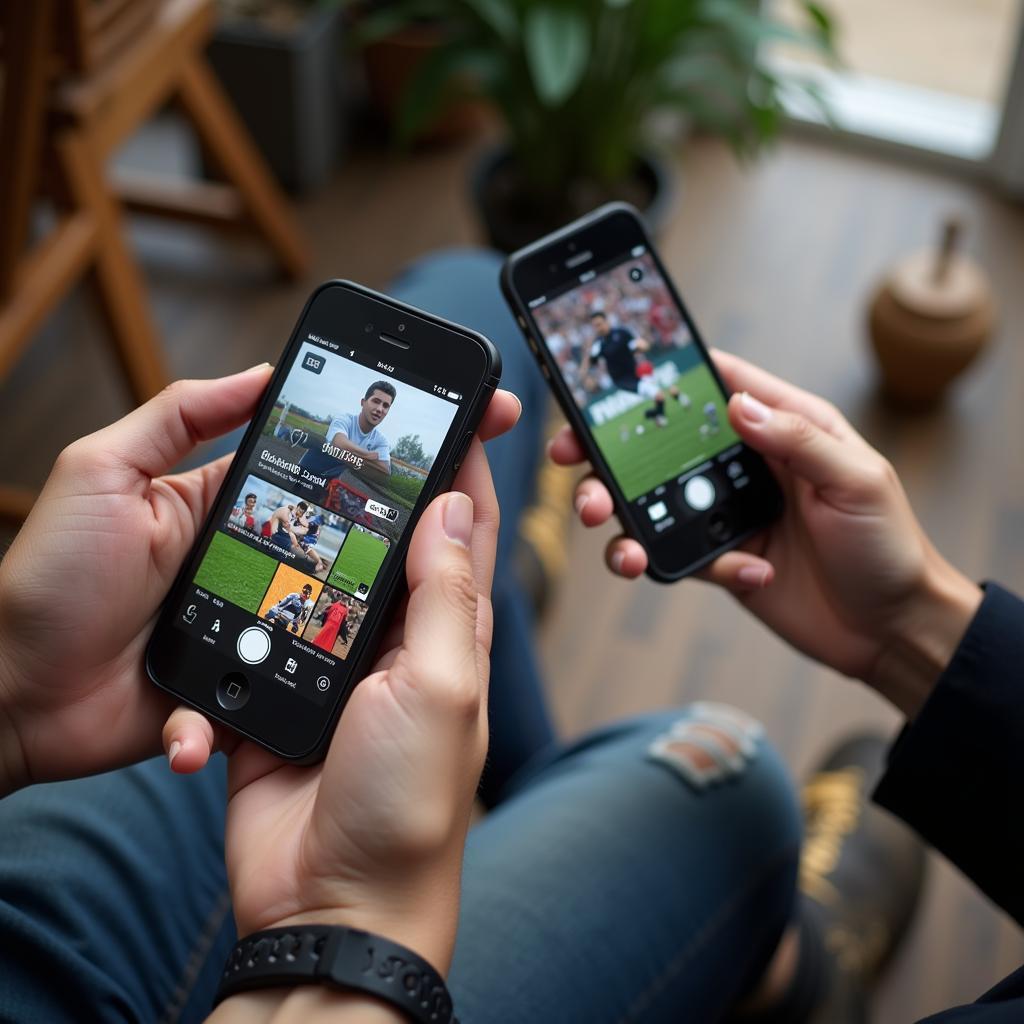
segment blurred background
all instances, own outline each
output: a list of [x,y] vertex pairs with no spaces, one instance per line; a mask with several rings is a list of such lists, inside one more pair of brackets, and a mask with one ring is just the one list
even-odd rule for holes
[[[0,12],[0,542],[9,541],[63,446],[123,414],[174,378],[215,376],[276,358],[312,285],[328,277],[350,277],[380,289],[413,258],[445,246],[479,243],[509,250],[615,196],[645,208],[665,259],[706,338],[831,399],[895,465],[937,546],[968,574],[1024,588],[1024,361],[1018,324],[1024,322],[1024,75],[1020,0],[496,0],[366,0],[360,4],[285,0],[3,0]],[[760,717],[799,778],[836,738],[865,725],[896,732],[898,716],[868,691],[796,656],[720,594],[702,585],[615,581],[602,565],[610,529],[586,532],[567,517],[574,475],[546,468],[522,536],[539,601],[538,638],[557,720],[568,735],[630,713],[702,698],[731,701]],[[976,996],[1024,960],[1021,933],[948,865],[934,858],[921,913],[875,1000],[876,1021],[895,1024]]]

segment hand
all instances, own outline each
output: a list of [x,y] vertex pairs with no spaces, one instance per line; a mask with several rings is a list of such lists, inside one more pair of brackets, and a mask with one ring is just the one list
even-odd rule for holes
[[[165,744],[178,744],[172,767],[179,772],[200,768],[215,744],[230,752],[226,854],[238,933],[300,922],[340,923],[375,931],[412,948],[442,971],[447,968],[455,935],[462,851],[487,744],[486,690],[491,636],[490,592],[499,514],[482,445],[474,440],[455,484],[459,491],[438,497],[426,510],[415,529],[407,558],[408,608],[393,626],[374,671],[357,685],[342,714],[325,763],[309,767],[290,766],[229,731],[214,727],[195,711],[180,708],[164,728]],[[518,402],[501,392],[493,400],[481,432],[489,437],[508,429],[518,417]]]
[[[728,404],[729,421],[744,441],[766,457],[784,492],[786,504],[782,518],[756,538],[713,562],[700,576],[730,590],[743,605],[794,647],[847,675],[867,681],[912,716],[953,652],[980,601],[980,590],[943,560],[920,528],[893,467],[864,441],[832,405],[733,356],[715,351],[715,363],[733,394]],[[576,507],[585,526],[599,525],[612,516],[611,496],[597,478],[587,477],[577,488]],[[607,560],[613,571],[630,578],[646,569],[646,553],[637,541],[619,536],[608,545]],[[583,461],[583,451],[568,427],[550,445],[552,459],[565,465]]]
[[161,727],[175,703],[145,679],[143,654],[149,628],[193,542],[226,471],[228,458],[182,474],[164,476],[200,442],[221,435],[250,419],[272,370],[267,364],[218,380],[178,382],[121,420],[70,445],[57,460],[42,493],[0,565],[0,794],[28,783],[85,775],[111,769],[160,752]]

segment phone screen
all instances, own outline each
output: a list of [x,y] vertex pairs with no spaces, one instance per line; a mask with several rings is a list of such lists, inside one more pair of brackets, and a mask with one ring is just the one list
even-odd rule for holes
[[663,534],[709,508],[731,491],[741,490],[749,484],[741,441],[728,422],[725,395],[649,250],[640,244],[619,257],[579,275],[578,279],[528,302],[531,313],[560,372],[627,501],[636,506],[639,519],[652,534]]
[[362,624],[373,608],[379,579],[406,528],[459,408],[462,396],[438,384],[381,362],[380,357],[308,333],[296,352],[268,414],[258,426],[257,440],[238,483],[227,497],[176,616],[176,626],[236,662],[245,673],[290,688],[321,704],[330,698],[331,673],[357,645]]

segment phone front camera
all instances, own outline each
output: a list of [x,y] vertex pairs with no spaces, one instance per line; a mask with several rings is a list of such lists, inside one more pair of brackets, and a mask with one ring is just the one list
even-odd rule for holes
[[400,323],[398,326],[398,330],[401,332],[405,331],[406,327],[406,323]]
[[366,333],[370,333],[373,331],[374,325],[371,323],[367,323],[364,329]]
[[641,281],[643,277],[643,271],[638,267],[634,267],[629,271],[629,275],[632,281],[637,282]]

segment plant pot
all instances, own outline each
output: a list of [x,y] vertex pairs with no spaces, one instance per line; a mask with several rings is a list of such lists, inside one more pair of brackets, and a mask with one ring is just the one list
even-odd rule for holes
[[275,29],[256,21],[231,20],[219,26],[207,51],[210,62],[254,140],[281,184],[292,193],[304,193],[323,185],[334,170],[343,144],[343,83],[339,69],[341,58],[341,11],[338,7],[316,9],[290,30]]
[[[402,28],[389,36],[367,46],[364,51],[364,63],[369,104],[376,116],[389,126],[395,126],[403,99],[408,95],[409,86],[423,61],[433,53],[444,40],[442,27],[429,21]],[[415,141],[422,144],[447,144],[478,134],[487,120],[482,102],[466,99],[457,99],[446,104],[432,121],[418,135]]]
[[656,236],[667,222],[673,199],[674,183],[670,170],[660,159],[648,152],[637,157],[634,176],[617,189],[601,189],[582,186],[573,191],[573,202],[553,216],[540,211],[516,182],[514,159],[508,147],[502,146],[485,151],[471,171],[470,189],[489,243],[500,251],[508,253],[536,240],[605,202],[620,199],[630,202],[643,213],[649,229]]

